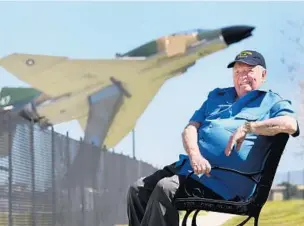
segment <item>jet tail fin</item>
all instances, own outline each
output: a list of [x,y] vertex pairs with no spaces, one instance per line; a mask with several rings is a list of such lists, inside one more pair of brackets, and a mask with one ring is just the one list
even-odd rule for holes
[[26,81],[25,77],[26,78],[29,76],[33,76],[38,73],[40,73],[49,68],[67,59],[67,57],[49,56],[44,55],[22,54],[14,53],[16,54],[12,54],[5,57],[0,60],[0,65],[4,68],[9,72],[17,76],[22,80]]

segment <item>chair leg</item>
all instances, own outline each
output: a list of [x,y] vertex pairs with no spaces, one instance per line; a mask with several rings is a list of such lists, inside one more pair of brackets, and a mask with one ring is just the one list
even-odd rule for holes
[[193,210],[187,210],[182,222],[182,226],[186,226],[187,220],[190,214]]
[[192,222],[191,226],[197,226],[196,221],[197,216],[200,211],[201,210],[196,210],[196,211],[193,216],[192,221]]
[[259,215],[258,215],[254,217],[254,226],[258,226]]
[[237,225],[238,226],[242,226],[246,224],[252,217],[253,216],[248,216],[244,221]]

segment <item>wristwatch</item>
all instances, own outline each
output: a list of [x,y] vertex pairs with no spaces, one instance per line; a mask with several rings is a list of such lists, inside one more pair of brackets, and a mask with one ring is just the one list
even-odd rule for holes
[[244,126],[247,134],[248,133],[252,133],[252,127],[250,122],[246,121],[244,124]]

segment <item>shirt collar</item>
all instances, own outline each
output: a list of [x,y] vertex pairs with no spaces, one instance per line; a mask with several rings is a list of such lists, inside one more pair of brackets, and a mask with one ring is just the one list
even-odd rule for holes
[[265,83],[261,85],[259,89],[256,90],[264,92],[268,92],[271,90],[267,87],[269,86]]
[[[236,87],[229,87],[224,90],[224,95],[227,103],[231,103],[235,102],[236,96],[237,98],[237,94],[235,88]],[[265,83],[263,84],[257,89],[250,92],[250,93],[253,92],[263,92],[268,93],[270,90]]]

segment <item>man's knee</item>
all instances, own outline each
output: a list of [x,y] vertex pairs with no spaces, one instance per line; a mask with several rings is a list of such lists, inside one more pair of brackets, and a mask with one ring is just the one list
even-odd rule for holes
[[138,188],[135,184],[131,184],[133,185],[129,186],[128,191],[128,197],[133,194],[136,194],[138,190]]
[[178,177],[175,175],[171,177],[167,177],[160,180],[157,184],[155,189],[156,189],[166,194],[166,196],[172,199],[179,186]]
[[127,197],[130,202],[130,199],[132,199],[136,196],[138,195],[139,189],[139,188],[142,184],[142,178],[141,178],[136,181],[130,186],[129,187],[127,194]]
[[129,188],[129,191],[138,191],[140,187],[143,187],[144,186],[143,179],[145,178],[142,178],[144,177],[140,178],[133,183]]

